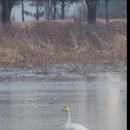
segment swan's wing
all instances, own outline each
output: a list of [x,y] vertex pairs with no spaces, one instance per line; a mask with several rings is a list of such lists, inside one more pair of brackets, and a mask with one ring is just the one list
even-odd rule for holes
[[68,130],[89,130],[83,126],[79,124],[71,124],[70,123],[69,128]]

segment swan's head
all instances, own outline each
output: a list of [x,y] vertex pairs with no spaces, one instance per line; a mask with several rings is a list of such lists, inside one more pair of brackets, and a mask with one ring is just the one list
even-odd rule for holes
[[65,112],[69,112],[69,107],[67,106],[65,106],[63,110]]

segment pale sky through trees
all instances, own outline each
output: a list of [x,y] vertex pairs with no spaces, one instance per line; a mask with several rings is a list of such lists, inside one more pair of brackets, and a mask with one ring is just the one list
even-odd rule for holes
[[[12,9],[11,17],[15,16],[15,21],[22,21],[22,16],[21,12],[22,8],[21,10],[21,5],[17,6],[13,6],[15,7]],[[33,13],[37,12],[36,11],[36,7],[30,7],[27,2],[24,4],[24,9]],[[68,16],[73,16],[74,15],[74,11],[76,7],[76,4],[72,4],[68,12]],[[25,19],[25,21],[27,21],[36,20],[36,19],[30,16],[28,16],[24,15]],[[46,18],[43,17],[39,18],[44,20]],[[44,7],[42,9],[44,12]]]

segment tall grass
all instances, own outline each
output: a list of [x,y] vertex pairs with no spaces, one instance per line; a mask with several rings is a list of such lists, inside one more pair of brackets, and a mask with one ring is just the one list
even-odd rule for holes
[[58,64],[72,64],[77,71],[82,65],[85,67],[89,67],[90,64],[95,66],[108,65],[116,65],[122,62],[126,63],[127,54],[127,40],[126,35],[127,23],[120,21],[114,21],[116,22],[111,22],[107,25],[99,22],[95,25],[89,25],[85,23],[69,23],[51,22],[53,23],[42,22],[30,24],[17,24],[0,26],[0,66],[7,66],[28,67],[32,67],[30,68],[36,67],[45,68],[46,71],[52,66]]

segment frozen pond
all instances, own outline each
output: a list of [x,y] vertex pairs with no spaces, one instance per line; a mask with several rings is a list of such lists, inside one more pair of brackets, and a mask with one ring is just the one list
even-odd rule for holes
[[91,130],[127,130],[126,124],[127,120],[126,118],[127,114],[127,110],[126,105],[127,107],[126,99],[127,101],[126,95],[127,93],[126,74],[116,75],[109,74],[105,74],[101,76],[93,76],[87,77],[83,79],[72,80],[74,79],[67,80],[61,79],[63,80],[54,80],[32,81],[0,81],[0,130],[62,130],[63,125],[66,120],[66,115],[62,110],[65,105],[70,106],[72,119],[72,122],[82,124]]

